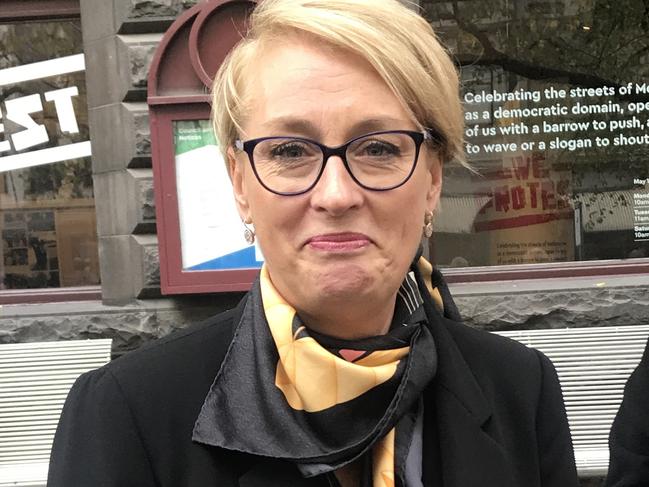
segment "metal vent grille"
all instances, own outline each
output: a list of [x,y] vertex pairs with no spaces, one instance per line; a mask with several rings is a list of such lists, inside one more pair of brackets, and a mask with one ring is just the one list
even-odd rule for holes
[[606,475],[609,460],[608,443],[609,431],[622,399],[624,387],[629,376],[641,359],[649,333],[649,326],[637,326],[531,330],[510,331],[497,333],[514,339],[530,347],[540,350],[550,358],[556,368],[561,384],[574,447],[579,476]]
[[111,339],[106,339],[91,340],[46,342],[0,345],[0,485],[43,485],[47,474],[47,468],[52,442],[63,404],[72,385],[78,376],[85,372],[101,366],[110,361]]

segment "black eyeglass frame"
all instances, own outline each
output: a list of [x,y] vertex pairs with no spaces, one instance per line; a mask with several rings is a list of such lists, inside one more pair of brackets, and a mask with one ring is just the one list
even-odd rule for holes
[[[289,136],[273,136],[251,139],[246,141],[236,140],[234,146],[238,150],[246,153],[254,173],[259,183],[270,192],[282,196],[294,196],[303,194],[308,192],[316,186],[322,175],[329,159],[333,156],[340,157],[346,170],[354,182],[364,189],[372,191],[388,191],[404,185],[411,177],[417,165],[421,147],[424,141],[438,140],[427,130],[420,132],[408,130],[392,130],[372,132],[356,137],[337,147],[330,147],[308,138]],[[348,147],[358,140],[375,135],[384,135],[386,134],[404,134],[410,136],[415,143],[415,155],[410,172],[401,183],[385,188],[375,188],[369,187],[360,182],[350,169],[346,155]],[[271,189],[263,182],[258,173],[254,161],[254,149],[259,143],[274,139],[288,139],[310,143],[320,148],[323,158],[319,172],[313,183],[304,190],[293,192],[282,192]]]

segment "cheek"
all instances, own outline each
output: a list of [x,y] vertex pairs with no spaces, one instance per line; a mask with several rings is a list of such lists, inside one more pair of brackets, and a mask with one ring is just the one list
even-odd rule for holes
[[423,184],[418,184],[405,193],[399,201],[395,203],[395,207],[403,209],[392,220],[394,229],[401,229],[401,232],[394,232],[394,238],[398,240],[397,245],[404,249],[415,248],[418,246],[422,236],[425,214],[427,210],[427,196],[426,189]]
[[408,217],[403,220],[403,232],[401,245],[403,248],[416,247],[419,243],[422,233],[422,226],[421,221],[423,221],[423,217],[419,219],[418,211],[413,211],[409,212]]
[[304,212],[301,208],[298,201],[275,195],[262,188],[252,194],[250,200],[253,223],[264,255],[274,255],[286,246],[292,246],[297,239],[301,220]]

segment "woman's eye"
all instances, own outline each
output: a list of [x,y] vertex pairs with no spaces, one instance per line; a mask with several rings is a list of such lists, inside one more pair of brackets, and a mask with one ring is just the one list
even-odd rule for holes
[[297,158],[304,157],[307,152],[305,147],[299,144],[283,144],[272,149],[271,154],[273,157],[282,158]]
[[361,152],[366,156],[375,157],[388,157],[395,156],[399,154],[399,150],[395,145],[384,142],[374,141],[364,145]]

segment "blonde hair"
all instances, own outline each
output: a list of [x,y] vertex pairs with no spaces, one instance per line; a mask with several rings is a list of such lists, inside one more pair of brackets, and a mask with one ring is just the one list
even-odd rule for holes
[[464,119],[459,93],[459,84],[457,70],[427,21],[414,11],[395,0],[262,0],[249,19],[250,30],[226,58],[216,75],[213,87],[213,125],[224,155],[240,135],[248,101],[247,84],[259,56],[267,46],[291,33],[307,34],[336,47],[355,52],[371,64],[422,130],[427,129],[438,135],[437,148],[444,162],[455,160],[464,164]]

